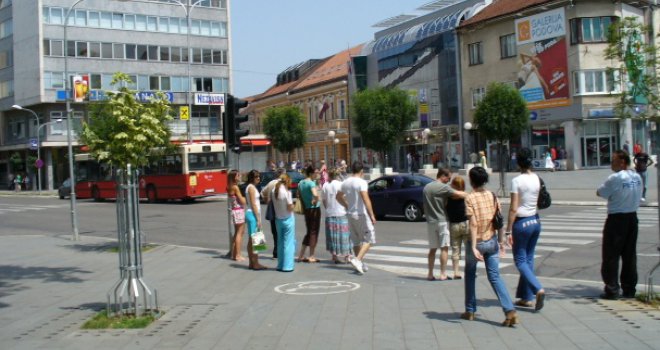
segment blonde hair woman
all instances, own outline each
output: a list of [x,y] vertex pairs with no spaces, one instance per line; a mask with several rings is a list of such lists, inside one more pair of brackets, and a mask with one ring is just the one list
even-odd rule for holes
[[277,271],[290,272],[294,270],[295,264],[294,260],[296,240],[295,239],[295,216],[293,213],[293,201],[291,193],[289,189],[291,182],[290,177],[285,173],[280,176],[280,179],[271,193],[271,199],[273,203],[275,211],[278,238],[277,255],[278,260]]
[[227,193],[231,208],[232,208],[231,220],[234,225],[234,233],[231,250],[231,259],[237,261],[244,261],[245,259],[241,254],[242,239],[245,229],[245,213],[244,209],[246,204],[246,201],[241,192],[238,185],[238,180],[239,172],[236,170],[231,170],[228,175],[227,180]]

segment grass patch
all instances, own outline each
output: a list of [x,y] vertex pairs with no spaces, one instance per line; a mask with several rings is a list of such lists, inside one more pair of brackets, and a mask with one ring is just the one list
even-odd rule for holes
[[639,293],[635,296],[637,300],[646,304],[652,307],[659,308],[660,308],[660,293],[654,293],[654,298],[651,298],[650,302],[648,304],[647,301],[647,294],[645,293]]
[[87,321],[82,325],[81,329],[138,329],[145,328],[162,315],[162,312],[156,312],[148,313],[139,317],[128,315],[109,317],[108,316],[105,310],[96,314],[92,319]]
[[[143,252],[147,252],[157,247],[157,245],[151,244],[146,244],[141,247],[141,251]],[[117,253],[119,252],[119,247],[117,246],[112,246],[114,247],[109,247],[107,250],[108,252]]]

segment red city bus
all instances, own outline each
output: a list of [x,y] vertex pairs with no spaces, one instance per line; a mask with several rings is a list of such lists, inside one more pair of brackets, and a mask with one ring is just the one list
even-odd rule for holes
[[[225,144],[186,144],[177,146],[177,153],[161,156],[155,156],[150,160],[149,165],[141,169],[139,180],[140,198],[145,198],[150,202],[164,201],[177,199],[185,201],[190,201],[199,198],[225,193],[227,181],[226,151]],[[76,197],[81,199],[92,198],[97,201],[116,198],[115,182],[112,168],[106,164],[97,162],[86,154],[76,155],[77,172]]]

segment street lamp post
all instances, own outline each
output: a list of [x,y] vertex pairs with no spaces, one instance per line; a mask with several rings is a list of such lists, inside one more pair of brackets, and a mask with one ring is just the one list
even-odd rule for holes
[[192,111],[192,97],[191,95],[192,91],[191,70],[190,72],[192,57],[190,43],[191,21],[190,14],[193,8],[200,4],[203,0],[198,0],[192,4],[190,0],[186,0],[185,3],[180,0],[170,0],[171,2],[176,4],[180,6],[184,9],[186,17],[187,29],[186,33],[187,51],[188,58],[187,63],[187,71],[188,81],[187,88],[186,99],[188,106],[188,111],[189,115],[188,122],[188,139],[189,143],[193,142]]
[[426,164],[426,155],[427,151],[428,137],[431,132],[432,131],[428,128],[425,128],[422,132],[423,144],[423,148],[422,163],[425,164]]
[[336,163],[336,159],[335,146],[339,143],[339,139],[334,137],[336,136],[336,132],[333,130],[329,130],[331,131],[328,131],[328,137],[332,143],[333,157],[333,163],[334,165]]
[[[18,110],[22,110],[30,112],[34,117],[37,123],[37,162],[41,162],[40,153],[40,136],[39,132],[41,127],[39,117],[33,110],[23,107],[19,105],[13,105],[12,108]],[[37,167],[37,172],[38,172],[37,176],[38,192],[41,196],[41,164],[35,164]]]
[[473,124],[470,122],[465,122],[463,125],[464,130],[466,130],[468,135],[465,136],[469,136],[465,139],[467,141],[463,147],[465,157],[464,157],[466,164],[469,159],[468,147],[466,146],[469,146],[470,140],[469,134],[471,129],[473,128]]

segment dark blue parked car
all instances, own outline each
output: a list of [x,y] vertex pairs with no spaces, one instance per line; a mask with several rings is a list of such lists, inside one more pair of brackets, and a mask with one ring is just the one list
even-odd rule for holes
[[368,189],[374,212],[377,217],[383,217],[386,215],[404,216],[407,221],[418,221],[422,219],[423,215],[423,187],[434,180],[426,176],[415,174],[397,174],[384,176],[370,182]]

